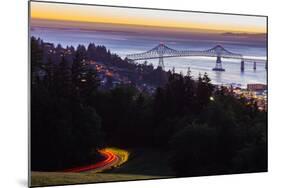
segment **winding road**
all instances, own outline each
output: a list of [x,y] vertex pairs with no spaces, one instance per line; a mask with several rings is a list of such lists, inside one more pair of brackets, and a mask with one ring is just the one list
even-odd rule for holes
[[99,150],[99,153],[104,156],[105,159],[104,160],[91,165],[84,166],[80,167],[77,167],[69,169],[64,170],[63,172],[81,172],[93,170],[97,171],[101,171],[112,168],[113,167],[118,164],[122,160],[120,156],[118,156],[118,154],[113,151],[115,150],[105,149],[103,150]]

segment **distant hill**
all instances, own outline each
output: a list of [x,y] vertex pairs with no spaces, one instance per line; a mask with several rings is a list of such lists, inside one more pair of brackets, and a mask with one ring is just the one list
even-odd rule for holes
[[266,34],[264,33],[236,33],[230,32],[227,32],[220,34],[224,36],[239,37],[253,37],[266,38]]

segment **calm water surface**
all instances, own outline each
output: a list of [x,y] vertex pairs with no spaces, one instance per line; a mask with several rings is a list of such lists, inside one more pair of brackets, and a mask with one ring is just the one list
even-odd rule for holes
[[[127,35],[126,33],[118,32],[85,31],[76,29],[70,30],[65,30],[45,28],[32,28],[31,35],[42,38],[44,41],[56,44],[60,43],[64,47],[71,45],[75,47],[79,44],[83,44],[87,46],[91,41],[98,45],[105,45],[112,52],[116,53],[124,58],[127,54],[143,52],[149,50],[157,45],[161,42],[163,42],[170,47],[177,50],[205,50],[213,47],[218,44],[222,45],[228,50],[235,53],[239,53],[252,58],[266,59],[266,48],[264,45],[256,43],[245,43],[229,41],[196,40],[188,38],[181,39],[175,38],[152,37],[139,35]],[[240,61],[238,60],[222,59],[225,72],[216,72],[211,70],[215,65],[216,58],[200,57],[180,57],[176,58],[170,58],[164,59],[165,69],[166,71],[175,67],[176,72],[181,72],[185,75],[189,66],[193,77],[197,78],[200,72],[202,74],[206,72],[215,84],[236,84],[246,88],[246,83],[261,83],[266,84],[267,72],[265,68],[265,64],[257,63],[257,69],[253,71],[253,63],[246,63],[244,72],[240,73]],[[158,59],[149,60],[147,61],[156,67],[158,64]],[[143,61],[139,61],[138,63],[143,63]]]

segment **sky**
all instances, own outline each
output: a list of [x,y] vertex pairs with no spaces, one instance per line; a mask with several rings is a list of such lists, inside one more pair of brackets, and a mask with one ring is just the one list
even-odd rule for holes
[[[204,13],[186,12],[178,11],[156,10],[146,9],[124,8],[97,6],[89,6],[81,5],[38,2],[31,2],[31,16],[32,20],[47,20],[65,22],[65,23],[70,22],[73,26],[77,25],[81,26],[81,23],[87,23],[89,24],[94,23],[111,24],[116,26],[118,25],[139,26],[137,27],[145,26],[146,28],[153,27],[163,27],[173,29],[179,29],[183,30],[188,29],[210,32],[224,32],[247,33],[266,33],[266,17],[218,14]],[[44,22],[40,23],[44,25]]]

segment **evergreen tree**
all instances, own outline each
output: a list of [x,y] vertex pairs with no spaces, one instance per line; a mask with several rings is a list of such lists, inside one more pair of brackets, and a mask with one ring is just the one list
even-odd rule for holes
[[74,59],[72,65],[72,81],[74,85],[74,89],[77,90],[81,80],[81,72],[83,71],[83,67],[86,61],[86,50],[84,46],[82,45],[78,45],[77,49],[75,53]]
[[96,58],[96,47],[94,43],[90,43],[88,46],[87,51],[87,59],[90,60],[95,60]]
[[71,68],[69,64],[66,60],[64,56],[63,56],[61,61],[59,64],[56,74],[56,80],[55,82],[57,86],[57,90],[59,95],[64,97],[69,96],[71,95],[72,83],[72,81]]
[[36,37],[31,37],[30,42],[31,54],[30,58],[31,62],[31,77],[33,86],[38,80],[37,72],[40,68],[41,69],[43,58],[43,50],[41,44],[42,42],[40,38],[38,39],[34,38]]
[[204,107],[210,102],[210,98],[212,95],[214,88],[214,87],[210,82],[210,80],[206,72],[202,78],[200,73],[199,76],[197,84],[197,89],[196,93],[198,104],[197,112],[198,111],[199,111]]

